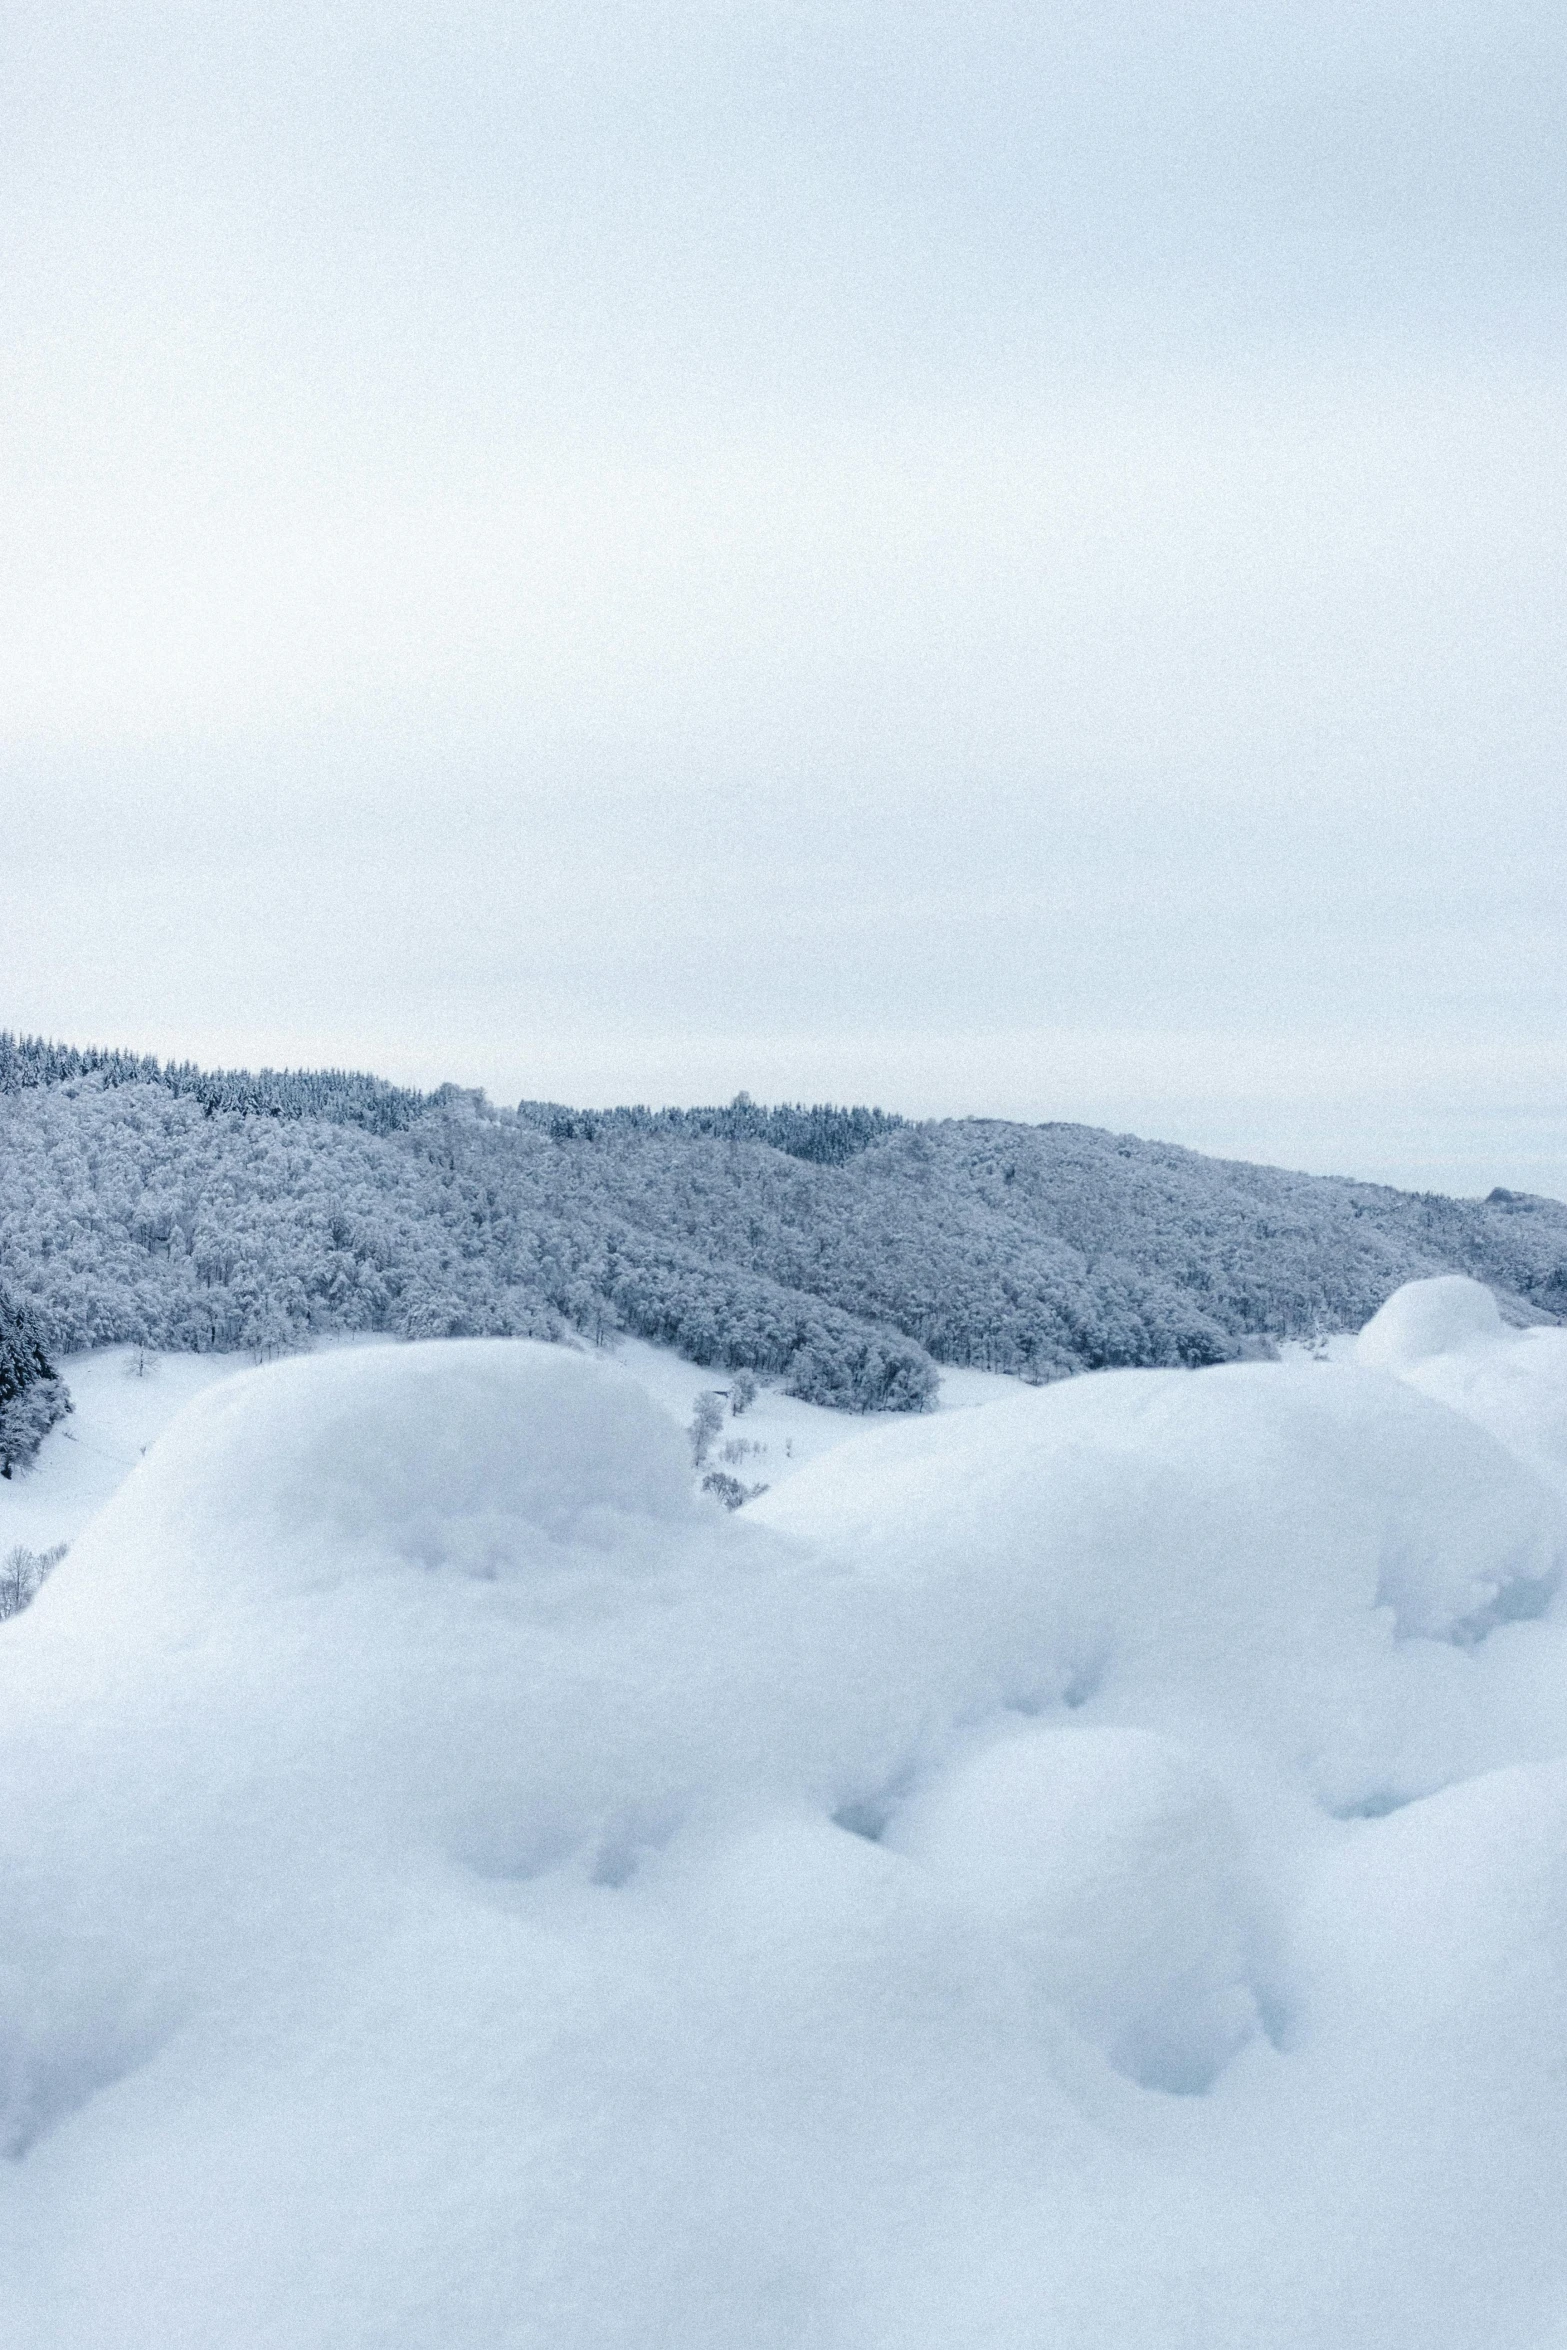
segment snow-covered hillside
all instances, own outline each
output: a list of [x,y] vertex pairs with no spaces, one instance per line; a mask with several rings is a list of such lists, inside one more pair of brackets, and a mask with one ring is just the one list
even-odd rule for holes
[[[6,2350],[371,2350],[971,2350],[1067,2342],[1093,2350],[1544,2350],[1567,2309],[1567,1623],[1567,1332],[1506,1330],[1475,1284],[1448,1279],[1392,1299],[1351,1360],[1106,1373],[847,1435],[734,1515],[697,1495],[680,1420],[647,1391],[668,1370],[515,1339],[339,1348],[219,1380],[138,1451],[156,1386],[105,1362],[131,1470],[28,1610],[0,1629],[0,2252]],[[79,1425],[98,1410],[77,1367]]]
[[1518,1322],[1555,1322],[1567,1309],[1567,1205],[1507,1192],[1462,1202],[1210,1159],[1177,1147],[1060,1123],[1032,1127],[976,1118],[914,1124],[868,1109],[761,1107],[742,1097],[725,1108],[583,1112],[527,1101],[508,1111],[450,1088],[421,1097],[346,1073],[204,1072],[11,1040],[0,1032],[0,1284],[14,1292],[54,1355],[128,1341],[193,1351],[269,1351],[328,1335],[641,1337],[704,1365],[771,1375],[807,1401],[859,1411],[922,1411],[935,1393],[939,1365],[1048,1380],[1089,1368],[1215,1364],[1269,1341],[1356,1329],[1405,1280],[1459,1271],[1487,1282]]

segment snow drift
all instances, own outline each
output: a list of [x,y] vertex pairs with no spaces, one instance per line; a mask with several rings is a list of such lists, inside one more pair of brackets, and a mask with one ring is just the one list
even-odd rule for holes
[[1109,1373],[854,1438],[734,1518],[695,1497],[679,1429],[612,1367],[527,1341],[461,1341],[290,1361],[222,1385],[188,1407],[0,1642],[0,2220],[8,2343],[428,2350],[1035,2345],[1539,2345],[1559,2337],[1567,2274],[1558,2177],[1567,2142],[1567,1664],[1561,1627],[1567,1338],[1492,1325],[1472,1284],[1430,1283],[1389,1302],[1352,1365]]

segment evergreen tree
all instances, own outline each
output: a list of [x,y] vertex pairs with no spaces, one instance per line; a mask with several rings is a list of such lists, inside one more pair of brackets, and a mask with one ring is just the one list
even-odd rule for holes
[[17,1468],[30,1465],[46,1433],[72,1408],[66,1388],[54,1373],[30,1315],[0,1290],[0,1477],[10,1479]]

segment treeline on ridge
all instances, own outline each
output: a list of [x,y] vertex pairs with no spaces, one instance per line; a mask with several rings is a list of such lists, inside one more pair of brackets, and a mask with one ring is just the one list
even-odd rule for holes
[[333,1069],[317,1071],[205,1071],[190,1063],[169,1063],[123,1051],[62,1046],[41,1038],[0,1031],[0,1095],[91,1076],[102,1086],[153,1085],[196,1102],[209,1115],[219,1111],[293,1119],[312,1118],[358,1126],[379,1135],[399,1131],[458,1090],[451,1086],[431,1095],[396,1086],[368,1074]]

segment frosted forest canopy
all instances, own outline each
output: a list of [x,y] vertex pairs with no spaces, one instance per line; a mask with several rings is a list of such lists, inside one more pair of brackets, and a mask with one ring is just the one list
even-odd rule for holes
[[810,1400],[861,1411],[920,1409],[948,1362],[1052,1379],[1087,1368],[1218,1363],[1264,1340],[1360,1326],[1404,1281],[1446,1271],[1476,1275],[1519,1320],[1559,1320],[1567,1306],[1567,1206],[1502,1190],[1472,1202],[1257,1167],[1067,1123],[1030,1127],[979,1118],[925,1122],[834,1106],[585,1111],[529,1100],[508,1111],[451,1086],[426,1095],[355,1072],[218,1072],[0,1034],[0,1279],[52,1355],[128,1340],[181,1349],[282,1349],[324,1332],[605,1338],[625,1329],[713,1365],[753,1367]]

